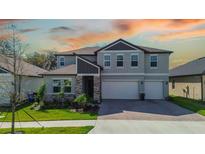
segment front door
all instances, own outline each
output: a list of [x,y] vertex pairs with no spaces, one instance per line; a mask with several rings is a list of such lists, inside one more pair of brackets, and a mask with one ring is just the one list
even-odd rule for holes
[[93,80],[93,76],[84,76],[84,93],[90,97],[93,98],[93,91],[94,93],[93,87],[94,85]]

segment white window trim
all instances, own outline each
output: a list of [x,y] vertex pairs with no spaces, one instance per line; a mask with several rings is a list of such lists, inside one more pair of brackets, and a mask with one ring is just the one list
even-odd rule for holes
[[[116,54],[116,67],[121,69],[124,68],[124,54]],[[123,66],[117,66],[118,59],[117,61],[117,56],[123,56],[123,61],[122,59],[123,63]]]
[[[53,89],[53,81],[56,80],[60,80],[61,84],[61,91],[62,89],[64,84],[63,81],[66,80],[70,80],[71,82],[71,92],[70,93],[66,92],[63,93],[66,94],[73,94],[72,91],[72,86],[73,88],[72,80],[74,79],[70,78],[52,78],[52,87]],[[58,94],[58,92],[53,92],[50,94]],[[53,91],[54,90],[52,90],[52,91]]]
[[[65,66],[65,56],[59,56],[59,66],[61,67]],[[61,65],[61,61],[62,63],[61,58],[63,58],[63,61],[64,65]]]
[[[138,68],[139,66],[139,54],[137,53],[131,53],[130,58],[130,67],[133,68]],[[138,56],[137,60],[138,64],[137,66],[132,66],[132,57],[133,55],[137,55]]]
[[[103,67],[106,69],[110,69],[111,67],[111,54],[104,54],[103,57]],[[110,56],[110,66],[105,66],[105,61],[109,61],[107,60],[105,60],[105,56]]]
[[[151,54],[149,58],[149,65],[151,69],[158,69],[158,63],[159,65],[158,60],[158,54]],[[151,64],[151,57],[153,56],[157,56],[157,67],[152,67]]]

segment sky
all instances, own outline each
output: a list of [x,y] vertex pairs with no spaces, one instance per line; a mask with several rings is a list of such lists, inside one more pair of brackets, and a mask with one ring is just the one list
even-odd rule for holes
[[40,19],[42,20],[34,19],[29,20],[23,19],[16,20],[0,19],[0,40],[4,40],[8,38],[10,33],[8,27],[13,23],[17,28],[18,33],[23,43],[28,44],[27,52],[31,53],[35,51],[42,52],[46,50],[53,50],[60,52],[86,47],[97,46],[101,47],[120,38],[124,39],[134,44],[139,45],[162,49],[170,50],[175,52],[170,57],[170,68],[173,68],[177,66],[200,57],[205,57],[205,20],[199,19],[165,19],[125,20],[121,19],[116,20],[92,19],[87,20],[83,19],[74,20],[64,19],[66,20],[56,19],[55,20],[49,19]]

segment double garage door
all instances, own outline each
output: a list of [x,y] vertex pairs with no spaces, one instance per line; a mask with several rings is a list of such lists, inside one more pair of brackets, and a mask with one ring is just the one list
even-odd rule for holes
[[[110,81],[103,81],[102,84],[102,99],[139,99],[139,87],[138,82],[126,82],[122,81],[118,82]],[[163,86],[162,82],[145,82],[144,85],[145,95],[145,99],[163,99]]]

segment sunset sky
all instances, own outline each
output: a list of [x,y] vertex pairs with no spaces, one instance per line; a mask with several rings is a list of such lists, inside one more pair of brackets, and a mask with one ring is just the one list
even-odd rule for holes
[[174,51],[170,58],[170,66],[171,68],[187,62],[193,59],[205,56],[205,20],[190,19],[188,20],[58,20],[8,20],[2,19],[0,22],[0,41],[9,37],[8,30],[8,26],[11,24],[15,24],[23,41],[29,44],[28,52],[48,50],[56,50],[59,52],[66,51],[88,46],[103,46],[110,42],[114,41],[117,39],[122,38],[134,44],[139,45],[170,50]]

